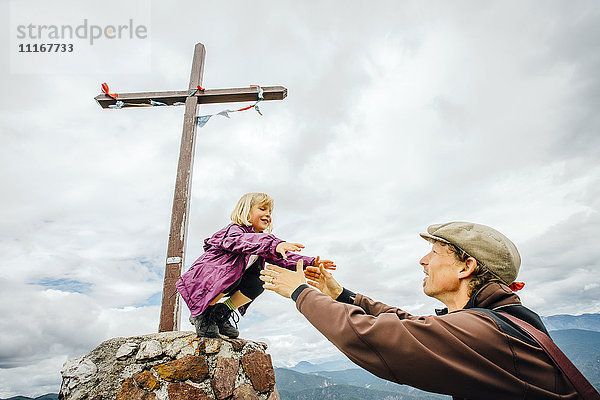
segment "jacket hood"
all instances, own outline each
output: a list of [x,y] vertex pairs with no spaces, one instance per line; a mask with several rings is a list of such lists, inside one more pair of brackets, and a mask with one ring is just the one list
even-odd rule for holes
[[497,307],[509,305],[520,305],[521,303],[519,296],[514,293],[509,287],[502,283],[495,282],[491,282],[482,287],[479,291],[470,298],[467,304],[464,308],[466,309],[471,308],[484,308],[493,309]]

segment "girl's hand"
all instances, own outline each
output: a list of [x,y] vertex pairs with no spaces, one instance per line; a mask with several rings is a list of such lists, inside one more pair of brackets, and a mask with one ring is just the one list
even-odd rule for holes
[[287,258],[286,252],[289,251],[295,252],[300,251],[305,247],[304,245],[297,243],[280,242],[276,247],[275,251],[281,254],[284,259],[288,259]]
[[318,265],[320,267],[312,266],[307,267],[304,274],[308,284],[315,287],[335,300],[339,297],[343,290],[343,288],[333,277],[331,273],[326,270],[322,264]]
[[325,269],[334,270],[337,268],[334,262],[330,260],[321,260],[319,256],[317,256],[312,266],[319,267],[322,265]]

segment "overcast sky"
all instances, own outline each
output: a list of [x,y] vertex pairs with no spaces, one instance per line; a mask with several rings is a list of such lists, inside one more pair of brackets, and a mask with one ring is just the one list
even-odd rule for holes
[[[262,117],[252,110],[232,115],[231,119],[216,117],[198,131],[186,268],[202,253],[202,240],[228,223],[228,216],[241,194],[261,190],[275,197],[274,235],[306,245],[303,254],[333,259],[339,265],[335,277],[346,287],[417,314],[430,314],[441,304],[423,295],[421,288],[423,273],[418,261],[431,247],[417,235],[431,224],[463,219],[496,227],[518,245],[523,261],[519,280],[527,282],[521,300],[542,315],[600,312],[600,165],[600,5],[595,1],[336,1],[305,3],[296,1],[147,1],[127,10],[108,3],[53,1],[51,10],[39,11],[38,2],[0,0],[0,18],[5,29],[1,39],[0,178],[2,183],[0,237],[0,397],[58,392],[62,362],[88,352],[108,338],[156,332],[183,112],[183,107],[103,110],[93,101],[104,81],[116,92],[187,89],[194,43],[203,42],[207,52],[203,87],[212,88],[283,85],[289,90],[286,100],[261,103]],[[266,342],[276,366],[341,359],[341,354],[302,318],[291,301],[267,292],[257,300],[240,324],[242,338]],[[15,23],[20,23],[27,14],[34,24],[125,23],[130,19],[148,25],[147,39],[101,40],[92,46],[65,39],[54,43],[76,43],[75,51],[46,58],[41,54],[17,54],[16,39]],[[233,105],[202,106],[200,113],[214,113]],[[182,330],[192,330],[185,305],[182,312]]]

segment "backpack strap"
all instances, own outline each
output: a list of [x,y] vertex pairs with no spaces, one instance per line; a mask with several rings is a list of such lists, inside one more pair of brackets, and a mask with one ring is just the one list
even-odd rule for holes
[[530,310],[520,305],[510,305],[512,306],[502,308],[503,313],[498,311],[501,309],[472,308],[468,309],[464,309],[464,311],[472,311],[482,313],[486,315],[493,320],[501,331],[511,337],[519,340],[535,347],[539,347],[538,343],[526,332],[506,317],[506,313],[509,313],[514,316],[529,323],[531,325],[543,332],[547,332],[540,318]]
[[498,311],[531,336],[542,348],[550,358],[569,380],[577,392],[579,393],[583,400],[600,400],[600,395],[598,392],[558,347],[549,336],[530,324],[520,319],[505,312]]

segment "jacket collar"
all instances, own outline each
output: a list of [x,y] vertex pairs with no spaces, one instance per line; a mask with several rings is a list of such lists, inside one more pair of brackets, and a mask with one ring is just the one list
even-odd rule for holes
[[[476,308],[483,308],[492,309],[503,306],[510,305],[520,305],[521,303],[519,296],[512,292],[509,287],[504,284],[496,282],[490,282],[484,286],[475,294],[471,297],[463,309]],[[435,309],[436,315],[443,315],[448,313],[448,308],[442,309]]]
[[254,233],[254,230],[252,226],[251,225],[249,226],[243,225],[239,225],[242,230],[243,231],[247,233]]
[[495,282],[491,282],[482,287],[477,293],[470,298],[467,304],[464,308],[466,309],[471,308],[486,308],[491,309],[508,305],[520,305],[521,303],[519,296],[512,292],[509,287],[502,283]]

